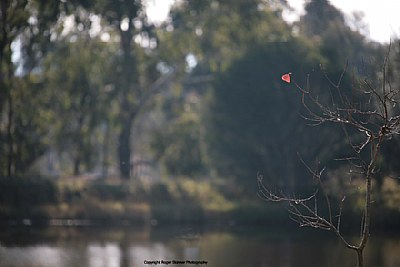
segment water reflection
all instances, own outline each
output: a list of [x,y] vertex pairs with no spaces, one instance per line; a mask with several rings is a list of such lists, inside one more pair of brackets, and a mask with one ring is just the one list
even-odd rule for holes
[[94,244],[95,245],[89,245],[87,249],[87,252],[89,261],[89,265],[93,267],[119,267],[121,262],[121,251],[117,243],[107,243],[106,245],[102,246]]
[[[322,266],[326,267],[335,266],[351,267],[355,266],[355,258],[352,251],[348,251],[335,237],[328,235],[304,235],[298,232],[289,233],[285,230],[270,230],[263,228],[256,230],[243,229],[232,231],[192,229],[193,228],[121,229],[97,229],[83,228],[77,229],[52,227],[46,230],[24,233],[25,238],[13,239],[14,235],[0,234],[0,267],[58,266],[63,267],[77,267],[81,266],[100,267],[122,267],[155,266],[144,263],[154,261],[169,261],[176,260],[207,261],[208,265],[167,265],[171,266],[242,266],[263,266],[284,267],[288,266],[305,267]],[[370,266],[383,267],[400,267],[400,238],[392,236],[373,236],[366,252],[366,260]],[[167,266],[160,264],[156,266]]]
[[29,266],[31,263],[34,267],[35,265],[44,266],[64,266],[63,264],[64,260],[63,259],[65,254],[63,250],[46,246],[37,246],[39,247],[14,248],[10,248],[0,247],[0,258],[3,266]]

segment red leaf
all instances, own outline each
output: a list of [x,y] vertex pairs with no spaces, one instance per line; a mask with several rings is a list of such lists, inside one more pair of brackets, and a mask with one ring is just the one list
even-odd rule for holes
[[282,75],[281,79],[286,82],[289,83],[291,82],[291,76],[290,78],[291,73],[287,73],[287,74]]

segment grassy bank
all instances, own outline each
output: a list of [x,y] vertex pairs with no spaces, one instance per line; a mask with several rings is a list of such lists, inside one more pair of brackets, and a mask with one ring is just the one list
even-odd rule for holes
[[[83,178],[69,178],[45,179],[36,177],[24,178],[0,178],[0,223],[5,224],[84,225],[163,225],[178,223],[231,225],[256,224],[271,225],[294,224],[289,218],[285,207],[279,204],[265,202],[258,198],[256,192],[247,192],[233,184],[219,180],[197,181],[179,178],[148,185],[139,182],[123,181],[118,179],[96,180],[91,180]],[[396,227],[400,221],[400,213],[398,207],[394,204],[399,192],[392,184],[383,188],[390,191],[392,198],[387,193],[381,202],[375,206],[375,227]],[[348,209],[343,216],[343,227],[359,227],[359,218],[356,205],[354,209]]]
[[223,224],[257,224],[287,221],[287,214],[280,206],[266,204],[257,197],[256,192],[249,194],[237,187],[220,181],[196,181],[185,179],[178,179],[161,182],[151,185],[147,185],[138,182],[122,181],[118,179],[102,180],[90,180],[83,178],[59,178],[50,180],[37,177],[21,178],[0,178],[0,220],[3,224],[11,222],[17,223],[26,221],[55,224],[84,224],[90,222],[90,224],[122,224],[126,225],[141,224],[170,224],[174,223]]

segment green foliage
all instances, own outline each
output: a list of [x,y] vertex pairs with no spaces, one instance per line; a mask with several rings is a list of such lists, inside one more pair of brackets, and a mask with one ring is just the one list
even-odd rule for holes
[[[15,75],[15,66],[12,60],[12,48],[19,37],[22,40],[27,31],[31,27],[30,21],[37,19],[36,23],[50,25],[57,19],[58,9],[56,8],[52,17],[35,17],[36,14],[42,15],[42,11],[35,8],[38,2],[34,1],[2,1],[0,5],[1,22],[0,27],[1,34],[0,39],[0,112],[1,116],[0,122],[0,139],[2,148],[0,151],[0,174],[5,175],[12,175],[19,174],[25,171],[34,160],[43,153],[43,143],[41,139],[41,132],[38,128],[39,121],[32,117],[29,108],[35,106],[37,99],[36,95],[30,91],[29,87],[30,83],[29,79],[23,79]],[[42,7],[58,6],[58,1],[53,1],[54,2],[40,5]],[[25,101],[30,98],[31,95],[33,102],[25,105]],[[31,31],[30,36],[37,36],[38,31]]]
[[12,92],[14,99],[15,116],[13,118],[13,140],[15,143],[16,148],[14,151],[16,173],[20,174],[25,172],[37,158],[44,154],[48,144],[48,140],[46,140],[48,128],[49,118],[41,111],[39,107],[46,104],[44,101],[46,99],[43,91],[35,81],[34,76],[18,79]]
[[0,177],[0,202],[2,206],[9,206],[13,207],[18,208],[41,205],[46,204],[53,203],[57,203],[57,197],[58,191],[56,185],[52,182],[48,180],[42,178],[36,177]]
[[[289,28],[280,17],[279,12],[273,12],[269,6],[262,1],[255,0],[249,1],[216,1],[182,1],[175,6],[171,13],[171,22],[164,25],[165,30],[160,32],[160,49],[161,57],[167,62],[177,67],[178,71],[184,71],[181,85],[182,95],[197,94],[199,99],[203,98],[205,93],[210,87],[210,81],[214,74],[227,69],[233,60],[240,57],[249,47],[258,44],[262,45],[269,42],[287,40],[291,34]],[[174,99],[165,99],[167,105],[180,108],[180,114],[175,114],[173,109],[162,110],[170,115],[165,116],[167,121],[165,128],[159,130],[155,135],[152,146],[153,150],[169,174],[194,176],[205,171],[206,158],[204,146],[204,127],[199,115],[204,111],[200,108],[197,114],[189,114],[182,106],[190,105],[183,97]],[[198,64],[195,69],[188,71],[183,61],[188,54],[195,56]]]
[[322,54],[327,60],[328,66],[331,70],[343,68],[346,62],[350,64],[350,69],[354,69],[356,75],[367,77],[372,80],[377,78],[376,74],[380,63],[379,59],[383,52],[382,47],[375,44],[367,42],[365,36],[358,32],[350,28],[346,21],[344,14],[332,5],[326,0],[312,0],[307,3],[305,7],[306,12],[299,20],[298,25],[302,34],[313,41],[319,48]]
[[[225,55],[224,58],[237,59],[222,69],[222,74],[218,75],[209,98],[206,116],[207,125],[206,129],[208,162],[223,177],[232,177],[247,186],[252,187],[251,178],[259,171],[276,183],[292,186],[298,183],[303,184],[307,173],[301,163],[297,153],[308,163],[317,159],[334,168],[339,164],[326,162],[330,158],[348,153],[344,148],[345,136],[332,132],[329,126],[319,127],[318,132],[305,125],[305,121],[301,119],[302,108],[300,91],[292,92],[280,80],[281,75],[288,72],[293,72],[292,79],[306,90],[311,89],[318,99],[328,104],[338,97],[333,85],[339,78],[348,60],[350,64],[348,68],[354,75],[353,80],[360,76],[375,79],[377,56],[380,52],[379,48],[369,45],[359,33],[352,30],[346,25],[343,14],[326,1],[312,1],[306,6],[307,12],[298,23],[300,33],[312,41],[307,43],[301,38],[287,37],[286,27],[275,27],[275,31],[264,27],[264,31],[252,31],[244,25],[238,32],[245,31],[250,38],[232,38],[230,47],[240,43],[244,54],[236,53],[239,57]],[[356,101],[359,96],[353,94],[350,76],[345,76],[341,82],[342,89]],[[267,20],[265,14],[273,14],[266,8],[261,19],[269,25],[276,25],[273,20]],[[216,1],[215,9],[223,9],[223,4]],[[350,132],[351,138],[358,138],[357,133]],[[280,33],[276,39],[277,30]],[[332,82],[328,81],[326,74]],[[246,42],[253,40],[251,44]]]
[[[27,171],[33,162],[45,152],[48,142],[46,139],[47,135],[49,119],[47,115],[39,107],[46,104],[46,96],[41,88],[41,85],[37,83],[37,79],[33,75],[25,77],[17,77],[13,78],[13,90],[10,91],[10,96],[12,100],[11,105],[8,102],[8,118],[7,122],[0,126],[0,134],[2,143],[7,145],[3,145],[0,151],[0,174],[7,175],[8,164],[11,164],[12,168],[11,171],[16,174],[22,174]],[[9,148],[12,144],[12,150]]]
[[51,95],[51,104],[48,108],[52,116],[52,136],[55,146],[61,151],[67,151],[71,153],[74,161],[74,174],[79,174],[81,170],[80,164],[84,164],[89,170],[98,160],[96,150],[100,147],[101,126],[108,123],[111,111],[106,108],[111,106],[113,99],[107,88],[107,76],[110,72],[113,47],[95,39],[91,39],[87,36],[74,42],[62,42],[45,58],[43,83]]
[[201,127],[198,115],[184,113],[178,118],[157,132],[156,132],[151,145],[156,157],[165,167],[168,174],[179,176],[197,176],[202,174],[205,170],[201,148],[200,137],[201,132],[200,127]]
[[[400,155],[400,136],[393,136],[393,138],[385,143],[382,148],[383,159],[382,160],[382,169],[383,175],[400,176],[400,163],[398,159]],[[398,39],[394,40],[390,48],[389,64],[387,71],[388,73],[387,78],[392,88],[400,88],[400,40]],[[400,108],[399,103],[392,103],[391,110],[398,112]]]
[[[281,18],[279,12],[272,12],[270,6],[259,0],[244,1],[240,0],[234,1],[213,0],[209,1],[183,1],[174,7],[171,13],[172,23],[166,25],[166,31],[162,33],[161,38],[161,51],[166,51],[173,54],[175,58],[181,55],[181,61],[188,53],[193,53],[209,72],[216,72],[226,69],[233,60],[241,55],[247,48],[249,44],[286,40],[290,35],[290,31],[288,27]],[[174,45],[169,49],[162,49],[170,44]],[[180,41],[176,44],[175,39]],[[171,31],[167,30],[170,28],[174,29]]]
[[[102,16],[110,25],[114,26],[119,27],[121,22],[125,17],[131,20],[137,17],[139,12],[142,7],[141,1],[121,1],[117,2],[112,0],[99,0],[92,3],[92,8],[98,13],[102,15]],[[130,20],[129,23],[133,23]]]
[[99,199],[110,200],[117,200],[122,201],[127,199],[127,198],[130,194],[130,188],[125,185],[117,184],[106,183],[99,181],[101,182],[96,182],[92,183],[85,191],[85,194],[88,194],[94,197]]
[[173,198],[174,198],[169,190],[167,185],[164,183],[159,183],[151,187],[150,194],[152,197],[151,196],[151,201],[153,204],[168,203],[173,202]]
[[[313,159],[324,150],[320,145],[326,137],[312,131],[311,127],[304,126],[304,122],[299,115],[301,111],[301,95],[299,91],[293,92],[293,87],[283,83],[280,79],[281,75],[290,71],[294,71],[293,78],[300,84],[307,84],[302,78],[311,73],[311,81],[319,82],[318,75],[312,73],[317,64],[322,61],[311,47],[297,39],[292,39],[287,42],[269,43],[261,47],[254,47],[241,59],[237,61],[224,73],[217,78],[209,102],[207,118],[207,136],[209,161],[222,177],[234,177],[239,183],[251,185],[257,172],[261,172],[267,177],[278,183],[295,184],[295,179],[304,178],[304,169],[299,162],[297,151],[306,159]],[[312,147],[304,144],[315,144]]]
[[[7,20],[0,37],[1,90],[0,95],[0,170],[6,176],[9,168],[16,173],[23,173],[29,170],[29,166],[50,148],[56,147],[59,153],[73,158],[73,166],[69,166],[67,172],[89,171],[112,159],[119,162],[122,176],[129,176],[135,138],[131,131],[137,116],[151,112],[155,106],[145,105],[152,94],[151,89],[159,76],[156,66],[161,62],[176,72],[171,88],[180,88],[179,97],[170,101],[165,93],[159,96],[171,108],[162,108],[166,119],[153,135],[152,150],[169,175],[199,176],[211,173],[214,168],[223,176],[233,176],[253,183],[256,171],[261,171],[272,179],[287,177],[294,184],[294,175],[303,170],[294,151],[302,152],[302,156],[308,159],[318,155],[324,160],[331,155],[330,145],[336,144],[337,136],[327,135],[328,129],[321,129],[321,134],[311,132],[305,127],[300,127],[297,112],[301,111],[298,95],[288,92],[279,79],[281,74],[291,71],[298,84],[305,85],[307,74],[311,73],[310,84],[318,87],[322,84],[320,75],[315,75],[317,63],[323,63],[333,77],[338,77],[347,58],[364,74],[374,73],[375,56],[380,50],[347,26],[343,15],[327,1],[309,1],[305,14],[298,23],[300,37],[295,40],[293,29],[282,20],[281,11],[286,7],[284,1],[236,0],[178,1],[171,12],[171,19],[156,29],[158,42],[155,47],[154,28],[146,19],[141,1],[82,0],[45,2],[35,0],[3,2],[1,12]],[[189,102],[184,98],[193,92],[197,93],[200,103],[207,93],[216,74],[220,74],[213,90],[208,96],[209,106],[203,109],[201,102],[194,112],[185,109]],[[90,30],[98,16],[102,30],[110,35],[110,41],[104,42]],[[11,60],[11,43],[18,39],[21,43],[21,58],[15,65]],[[67,31],[63,27],[64,17],[73,13],[75,25]],[[197,59],[196,69],[188,69],[185,60],[190,53]],[[319,151],[312,148],[300,149],[311,139]],[[22,76],[16,76],[16,66],[23,66]],[[301,40],[304,36],[309,39],[309,44]],[[204,135],[209,146],[205,150]],[[366,64],[360,64],[362,54]],[[338,145],[332,149],[337,151],[342,148]],[[322,140],[329,136],[328,144]],[[208,124],[204,125],[204,116]]]

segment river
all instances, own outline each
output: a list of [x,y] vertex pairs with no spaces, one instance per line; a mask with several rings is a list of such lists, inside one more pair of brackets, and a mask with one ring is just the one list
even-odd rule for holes
[[[51,227],[43,229],[28,227],[8,227],[0,229],[0,267],[7,267],[84,267],[120,267],[165,266],[251,267],[352,267],[356,265],[354,252],[350,251],[333,235],[317,230],[303,230],[295,227],[288,229],[261,227],[238,227],[210,228],[189,226],[159,227],[161,226],[141,228],[130,227],[114,228],[90,227]],[[373,235],[367,248],[365,259],[368,267],[400,267],[400,235]]]

